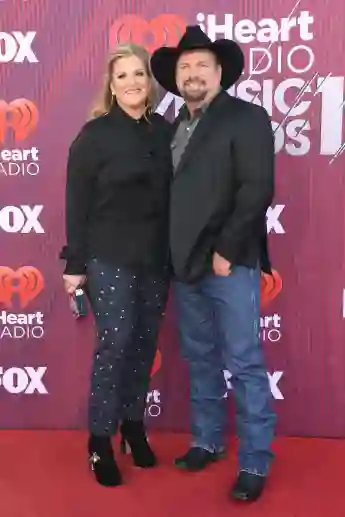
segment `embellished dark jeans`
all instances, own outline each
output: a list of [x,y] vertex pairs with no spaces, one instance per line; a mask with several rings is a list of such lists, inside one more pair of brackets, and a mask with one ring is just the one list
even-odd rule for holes
[[169,282],[167,272],[154,273],[124,268],[118,268],[102,264],[95,258],[87,265],[87,292],[96,323],[98,343],[94,356],[89,403],[89,432],[98,436],[114,435],[120,421],[125,419],[142,420],[144,415],[147,393],[149,388],[150,374],[156,351],[158,332],[167,301]]

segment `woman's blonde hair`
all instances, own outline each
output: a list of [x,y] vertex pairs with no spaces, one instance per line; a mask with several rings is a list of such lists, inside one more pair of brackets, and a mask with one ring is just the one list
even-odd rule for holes
[[106,72],[104,78],[103,85],[94,105],[92,109],[90,118],[96,118],[108,113],[112,105],[116,99],[113,96],[110,86],[112,78],[114,63],[118,60],[122,58],[134,56],[138,57],[142,62],[151,81],[151,87],[149,96],[147,100],[147,108],[153,110],[157,99],[157,87],[152,75],[150,65],[150,55],[145,48],[133,43],[119,45],[108,57],[107,61]]

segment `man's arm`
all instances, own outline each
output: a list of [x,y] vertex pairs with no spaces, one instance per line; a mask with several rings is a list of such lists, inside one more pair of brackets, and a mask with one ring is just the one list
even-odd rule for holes
[[265,214],[272,201],[274,194],[274,163],[275,159],[274,148],[274,137],[269,117],[264,109],[253,105],[241,119],[233,143],[235,175],[238,186],[235,201],[235,208],[223,227],[216,246],[216,252],[231,263],[235,262],[248,241],[260,230],[260,225]]

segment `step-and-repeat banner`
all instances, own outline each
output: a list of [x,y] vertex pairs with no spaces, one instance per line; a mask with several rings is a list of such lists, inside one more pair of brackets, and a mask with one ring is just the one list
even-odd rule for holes
[[[86,118],[90,105],[101,82],[108,48],[131,39],[152,50],[161,45],[175,45],[186,24],[199,24],[212,39],[223,37],[236,39],[246,54],[246,68],[242,78],[229,93],[264,106],[271,116],[276,139],[276,199],[266,214],[276,282],[263,286],[262,340],[267,356],[267,373],[279,416],[279,432],[300,435],[345,436],[345,311],[344,196],[345,150],[344,110],[345,40],[344,32],[345,4],[340,0],[199,0],[179,1],[143,0],[110,2],[106,0],[0,0],[0,427],[31,428],[77,428],[85,425],[89,375],[94,341],[91,317],[75,322],[69,310],[67,296],[63,293],[58,252],[64,241],[64,193],[66,156],[69,145]],[[152,426],[180,430],[188,428],[188,380],[186,366],[180,358],[173,312],[168,309],[162,330],[147,403],[147,418]],[[180,107],[180,100],[162,91],[158,111],[171,119]],[[231,401],[231,371],[224,373]]]

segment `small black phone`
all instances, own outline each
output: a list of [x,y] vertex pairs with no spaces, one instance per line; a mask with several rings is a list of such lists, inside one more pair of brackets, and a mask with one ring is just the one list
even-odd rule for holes
[[80,287],[79,286],[71,296],[70,294],[70,308],[74,317],[77,319],[81,318],[86,316],[88,311],[87,308],[87,301],[86,296],[84,290]]

